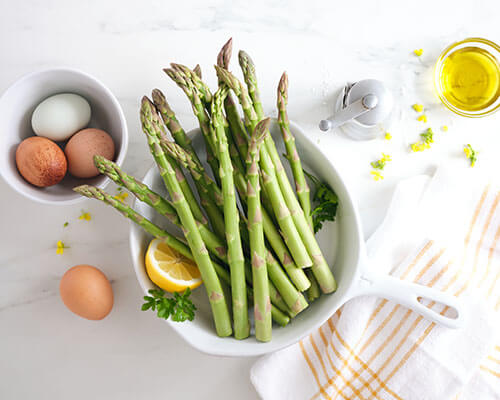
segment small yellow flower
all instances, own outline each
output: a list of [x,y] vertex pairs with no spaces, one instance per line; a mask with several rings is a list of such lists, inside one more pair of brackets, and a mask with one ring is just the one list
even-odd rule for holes
[[464,146],[464,150],[463,150],[466,156],[470,161],[470,167],[474,167],[475,164],[477,160],[477,152],[472,148],[470,144],[466,144],[468,145]]
[[444,125],[441,127],[441,129],[443,132],[447,132],[448,130],[448,126]]
[[80,220],[84,220],[89,221],[91,220],[91,216],[90,213],[86,212],[82,212],[82,213],[79,217]]
[[63,242],[59,240],[56,245],[56,254],[61,255],[64,253],[64,249],[69,248]]
[[427,123],[427,116],[424,114],[420,115],[417,119],[417,120],[422,122]]
[[123,203],[125,202],[125,201],[128,197],[128,193],[126,192],[122,192],[122,193],[115,195],[114,198],[119,201]]
[[384,135],[385,140],[390,140],[392,139],[392,135],[388,132],[385,132],[385,137]]
[[425,107],[421,104],[415,103],[417,104],[413,104],[412,108],[418,113],[422,112],[424,108]]
[[384,179],[384,177],[381,173],[381,172],[376,170],[372,170],[371,172],[370,170],[371,175],[372,175],[374,180],[377,181]]
[[383,153],[382,154],[382,158],[376,161],[371,162],[370,164],[374,169],[383,170],[385,167],[387,162],[392,161],[392,159],[390,155]]
[[423,54],[423,49],[417,49],[413,51],[414,54],[419,57]]

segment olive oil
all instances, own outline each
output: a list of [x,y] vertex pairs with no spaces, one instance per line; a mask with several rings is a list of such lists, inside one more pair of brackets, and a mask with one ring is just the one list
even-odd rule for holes
[[496,58],[486,50],[478,47],[464,47],[453,52],[444,60],[440,71],[439,80],[440,80],[439,89],[441,93],[452,106],[464,111],[481,111],[494,103],[500,95],[500,67]]

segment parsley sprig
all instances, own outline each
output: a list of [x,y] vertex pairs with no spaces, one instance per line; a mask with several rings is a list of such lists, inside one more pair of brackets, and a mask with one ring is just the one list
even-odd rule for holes
[[157,311],[157,316],[163,319],[167,319],[170,317],[172,321],[179,322],[183,322],[187,320],[192,321],[194,320],[196,307],[189,298],[191,291],[188,287],[183,294],[177,292],[173,293],[174,297],[165,297],[165,292],[160,289],[152,289],[147,292],[152,296],[144,296],[145,303],[142,305],[141,310],[146,311],[150,309],[153,311]]
[[323,223],[326,221],[334,221],[336,215],[338,204],[338,198],[334,191],[325,183],[306,171],[304,172],[310,180],[311,180],[315,187],[313,197],[313,201],[317,206],[310,212],[313,220],[313,228],[315,233],[322,229]]

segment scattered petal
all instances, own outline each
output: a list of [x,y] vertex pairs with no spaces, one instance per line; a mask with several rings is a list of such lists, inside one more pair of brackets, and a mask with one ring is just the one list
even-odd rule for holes
[[448,127],[447,125],[443,125],[442,127],[441,125],[441,129],[443,132],[447,132],[449,128]]
[[412,107],[415,111],[419,113],[423,111],[424,107],[422,104],[415,103],[417,104],[413,104]]
[[374,180],[377,181],[384,179],[384,177],[380,172],[381,171],[379,171],[374,170],[370,171],[371,175],[372,175]]
[[384,135],[385,140],[390,140],[392,139],[392,135],[388,132],[385,132],[385,137]]
[[114,198],[119,201],[123,203],[125,203],[125,201],[128,197],[129,196],[127,192],[122,192],[122,193],[115,195]]
[[56,245],[56,254],[61,255],[64,253],[64,249],[69,248],[63,242],[59,240]]
[[413,51],[414,54],[419,57],[423,54],[423,49],[417,49]]
[[427,123],[427,116],[424,114],[420,115],[417,119],[417,120],[422,122]]
[[83,211],[82,210],[82,214],[79,217],[80,220],[90,221],[91,220],[91,216],[90,213]]
[[67,227],[69,224],[69,222],[65,222],[63,226],[63,227]]

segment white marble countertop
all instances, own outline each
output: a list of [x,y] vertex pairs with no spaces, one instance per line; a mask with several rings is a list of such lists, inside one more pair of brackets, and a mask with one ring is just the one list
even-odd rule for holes
[[[465,163],[461,147],[468,142],[480,151],[481,168],[487,173],[498,154],[500,114],[475,121],[453,116],[432,96],[432,66],[440,51],[451,42],[470,36],[481,36],[500,42],[499,2],[469,1],[361,2],[292,1],[244,2],[220,0],[171,2],[159,1],[13,1],[0,0],[0,93],[22,75],[39,68],[61,65],[76,67],[97,76],[114,92],[124,109],[129,124],[130,144],[125,169],[140,177],[152,163],[138,121],[138,106],[141,96],[157,86],[165,91],[187,130],[196,125],[186,98],[160,70],[172,60],[190,65],[200,64],[211,85],[216,81],[211,69],[220,46],[232,35],[235,47],[247,50],[257,63],[263,100],[267,112],[274,114],[276,82],[285,68],[290,76],[290,116],[316,139],[350,185],[358,201],[367,236],[379,225],[395,185],[402,178],[422,173],[431,173],[437,164],[449,162]],[[96,202],[87,201],[74,206],[54,207],[34,203],[18,195],[0,179],[1,228],[0,233],[0,399],[96,399],[181,398],[256,399],[247,374],[255,359],[232,359],[206,356],[189,347],[160,320],[139,310],[142,294],[134,275],[128,249],[128,223],[120,215]],[[318,132],[317,121],[329,114],[335,94],[345,82],[369,77],[382,78],[394,88],[403,119],[391,132],[394,139],[357,143],[337,134]],[[98,324],[76,317],[63,306],[58,294],[59,279],[69,267],[85,262],[100,267],[112,281],[115,297],[114,311]],[[436,132],[436,143],[430,151],[409,155],[407,148],[424,128],[409,106],[416,102],[426,105],[429,124]],[[384,151],[394,156],[383,181],[375,182],[370,176],[370,163]],[[62,240],[71,247],[62,255],[56,255],[56,240]],[[82,209],[91,213],[92,221],[78,220]],[[415,48],[425,49],[421,59],[411,54]],[[449,125],[448,133],[439,132],[440,125]]]

